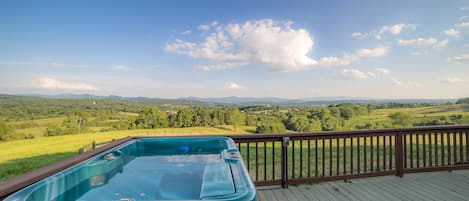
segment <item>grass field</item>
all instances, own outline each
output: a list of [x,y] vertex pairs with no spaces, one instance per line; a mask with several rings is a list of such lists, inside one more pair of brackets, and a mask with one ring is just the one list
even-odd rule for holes
[[353,129],[355,125],[363,125],[367,123],[386,123],[390,124],[391,120],[388,116],[393,113],[400,112],[408,113],[412,115],[415,123],[429,120],[437,118],[442,116],[459,115],[463,115],[464,119],[461,121],[469,122],[469,104],[455,104],[453,105],[439,105],[433,106],[412,108],[392,109],[379,109],[374,111],[368,115],[364,115],[353,118],[345,121],[344,129],[346,130]]
[[54,118],[50,118],[33,120],[23,121],[9,122],[8,124],[14,127],[17,134],[24,135],[31,135],[37,138],[38,137],[42,137],[48,126],[49,127],[60,127],[64,121],[65,117],[58,117]]

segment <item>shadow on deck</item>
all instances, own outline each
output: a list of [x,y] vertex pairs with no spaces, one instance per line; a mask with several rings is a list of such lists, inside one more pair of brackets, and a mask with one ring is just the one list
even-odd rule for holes
[[462,170],[458,171],[452,171],[405,174],[403,177],[390,176],[376,177],[350,180],[346,182],[342,181],[325,182],[312,184],[292,185],[285,189],[278,187],[261,187],[257,188],[260,199],[264,201],[295,201],[318,200],[370,200],[374,201],[379,200],[433,200],[437,201],[442,200],[469,200],[469,170]]

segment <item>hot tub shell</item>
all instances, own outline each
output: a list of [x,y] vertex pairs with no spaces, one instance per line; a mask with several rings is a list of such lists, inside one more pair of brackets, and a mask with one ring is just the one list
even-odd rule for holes
[[95,156],[52,175],[20,190],[7,197],[5,201],[66,200],[165,200],[256,200],[255,188],[244,165],[240,154],[232,139],[225,137],[182,137],[180,138],[136,138],[118,146],[110,148]]

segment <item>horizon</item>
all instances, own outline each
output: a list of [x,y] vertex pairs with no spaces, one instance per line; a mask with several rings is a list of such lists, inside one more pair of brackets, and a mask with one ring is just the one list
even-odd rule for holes
[[16,94],[0,93],[0,95],[22,96],[29,97],[55,98],[59,97],[63,97],[66,99],[74,99],[73,96],[81,97],[90,96],[94,96],[102,98],[109,98],[113,97],[126,98],[144,98],[155,99],[178,100],[203,99],[224,99],[228,98],[251,99],[281,99],[281,101],[348,101],[346,100],[355,101],[359,100],[370,101],[393,100],[397,101],[402,100],[455,100],[464,98],[468,97],[461,97],[457,98],[453,97],[435,98],[385,98],[356,97],[342,96],[325,96],[311,97],[299,98],[277,97],[273,96],[269,97],[243,96],[222,96],[204,97],[190,96],[170,98],[165,97],[147,96],[122,96],[114,94],[102,95],[93,94],[89,93],[60,93],[50,94],[42,93]]
[[30,94],[58,95],[63,94],[90,94],[101,96],[143,97],[173,99],[193,97],[198,98],[223,98],[227,97],[256,98],[306,99],[334,97],[347,97],[358,99],[455,99],[469,96],[469,3],[457,0],[449,1],[410,2],[406,1],[370,1],[360,3],[336,1],[296,1],[287,3],[280,1],[245,1],[227,2],[205,1],[192,2],[178,1],[163,2],[143,1],[136,3],[120,1],[41,2],[29,1],[3,1],[0,5],[0,22],[4,30],[0,33],[0,93],[13,95]]

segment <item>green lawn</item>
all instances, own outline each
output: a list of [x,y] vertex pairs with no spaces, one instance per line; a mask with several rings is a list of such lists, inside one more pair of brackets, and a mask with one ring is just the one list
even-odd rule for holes
[[26,123],[32,123],[36,124],[40,126],[50,126],[48,125],[60,126],[65,118],[66,117],[56,117],[54,118],[49,118],[32,120],[18,121],[13,122],[9,122],[9,124],[14,126]]

